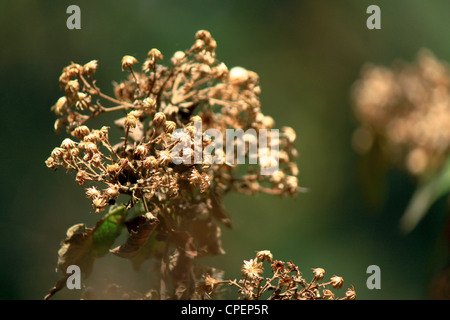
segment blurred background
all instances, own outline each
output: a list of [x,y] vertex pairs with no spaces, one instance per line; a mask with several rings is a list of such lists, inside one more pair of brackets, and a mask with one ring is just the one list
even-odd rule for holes
[[[108,1],[52,1],[0,0],[0,102],[2,118],[1,140],[0,265],[0,299],[42,299],[59,278],[55,270],[59,245],[68,227],[83,221],[92,227],[98,218],[75,180],[61,170],[52,173],[44,164],[52,149],[67,136],[53,132],[54,116],[49,109],[62,94],[57,82],[63,67],[72,61],[82,64],[94,59],[100,60],[96,77],[100,87],[107,92],[112,93],[112,82],[124,79],[120,62],[123,55],[130,54],[142,62],[150,48],[158,48],[165,56],[165,64],[174,52],[190,47],[197,29],[209,30],[218,43],[217,55],[229,68],[240,65],[260,75],[262,111],[275,119],[277,127],[290,126],[296,130],[298,139],[300,184],[310,190],[294,199],[264,195],[249,197],[236,194],[228,196],[225,205],[234,225],[232,230],[223,229],[223,246],[227,255],[206,259],[205,263],[225,271],[225,278],[239,278],[242,260],[253,258],[256,251],[266,249],[271,251],[276,259],[295,262],[308,280],[312,278],[311,267],[324,267],[327,276],[339,275],[345,279],[344,289],[336,295],[343,296],[346,288],[354,284],[358,299],[426,299],[430,297],[429,283],[442,266],[445,248],[442,241],[445,218],[444,203],[438,203],[412,233],[404,235],[399,232],[399,221],[414,189],[414,181],[401,171],[389,170],[385,176],[384,188],[377,204],[369,203],[365,195],[368,185],[362,183],[359,156],[352,150],[351,136],[356,127],[350,96],[351,88],[365,62],[387,65],[398,59],[412,61],[420,48],[428,48],[440,59],[450,61],[449,0],[436,0],[431,3],[420,0],[374,1],[351,0],[269,1],[181,1],[120,0]],[[87,284],[114,282],[132,287],[147,287],[146,279],[152,271],[149,264],[136,274],[129,262],[116,257],[107,256],[97,262]],[[68,30],[66,9],[72,3],[81,7],[81,30]],[[372,3],[381,7],[381,30],[368,30],[366,9]],[[368,290],[366,268],[377,264],[381,270],[381,290]],[[56,295],[56,299],[78,299],[79,292],[64,289]]]

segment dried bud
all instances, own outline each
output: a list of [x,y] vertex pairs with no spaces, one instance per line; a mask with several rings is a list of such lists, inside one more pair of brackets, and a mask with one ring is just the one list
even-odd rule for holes
[[100,196],[93,199],[92,204],[96,212],[96,213],[100,213],[102,211],[108,206],[107,200],[104,196]]
[[160,112],[159,112],[157,113],[156,113],[153,119],[153,124],[157,127],[158,127],[162,125],[166,122],[166,115],[164,113]]
[[176,128],[176,123],[172,121],[166,121],[164,125],[164,129],[166,133],[173,133]]
[[135,128],[138,122],[138,120],[135,116],[135,115],[130,112],[130,113],[127,114],[125,121],[125,126],[131,128]]
[[172,61],[174,64],[177,63],[181,62],[185,57],[186,56],[184,52],[182,51],[177,51],[173,56]]
[[72,140],[70,138],[66,138],[66,140],[65,138],[61,144],[61,148],[66,149],[66,150],[69,149],[76,148],[76,143]]
[[64,95],[64,97],[59,98],[55,105],[51,108],[52,112],[53,110],[55,114],[61,116],[66,111],[68,107],[67,99]]
[[88,127],[84,125],[77,127],[70,133],[74,136],[80,140],[81,140],[86,136],[90,134],[90,131]]
[[337,276],[333,276],[330,280],[333,287],[337,289],[338,289],[342,288],[344,281],[345,280],[341,277]]
[[109,165],[108,163],[107,168],[108,173],[112,174],[116,174],[120,169],[120,165],[116,163]]
[[319,281],[323,279],[325,274],[325,270],[322,268],[315,268],[314,267],[313,272],[315,279]]
[[53,157],[49,157],[45,162],[46,166],[51,169],[55,169],[56,167],[56,162]]
[[155,62],[163,59],[163,55],[162,54],[158,49],[154,48],[153,48],[147,54],[150,59]]
[[267,262],[271,263],[273,259],[273,257],[272,253],[268,250],[265,250],[257,252],[256,257],[258,259],[262,261],[269,261]]
[[356,298],[356,293],[353,286],[350,287],[352,288],[347,289],[346,293],[345,294],[345,298],[348,300],[355,300]]
[[135,154],[141,159],[142,159],[147,156],[148,151],[147,147],[146,147],[143,145],[139,145],[135,150]]
[[101,192],[95,187],[91,187],[86,189],[86,196],[89,198],[96,198],[101,196]]
[[245,69],[241,67],[234,67],[230,70],[229,74],[229,78],[231,83],[234,84],[239,85],[247,81],[249,77],[248,75],[248,71]]
[[333,300],[335,296],[333,292],[331,290],[327,289],[323,289],[323,298],[329,300]]
[[138,62],[136,58],[132,56],[127,55],[122,58],[122,70],[129,69],[135,64]]
[[91,75],[96,72],[98,65],[98,61],[96,60],[92,60],[84,65],[83,69],[83,73],[87,75]]
[[144,167],[149,169],[156,168],[158,165],[158,161],[154,156],[150,156],[146,158],[143,163]]
[[89,177],[86,171],[82,170],[81,170],[77,172],[76,177],[76,181],[80,186],[84,185],[87,178]]
[[196,115],[197,116],[192,116],[191,119],[192,122],[202,122],[202,118],[200,116]]
[[156,100],[151,97],[148,97],[143,100],[143,111],[148,114],[150,114],[154,112],[155,111],[156,101]]
[[119,195],[120,194],[119,190],[119,186],[117,185],[108,185],[110,186],[106,189],[105,190],[105,195],[112,199],[116,199]]
[[294,143],[296,139],[296,134],[294,130],[290,127],[283,127],[282,130],[282,132],[287,139],[290,143]]

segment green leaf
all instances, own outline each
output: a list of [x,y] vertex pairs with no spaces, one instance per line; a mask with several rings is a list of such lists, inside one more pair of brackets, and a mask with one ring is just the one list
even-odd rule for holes
[[411,200],[405,212],[400,221],[400,228],[405,233],[411,232],[425,215],[433,204],[442,197],[450,192],[450,157],[443,168],[443,169],[432,178],[426,181],[421,185],[417,189],[413,195]]
[[92,271],[94,261],[108,253],[116,238],[120,235],[127,212],[124,206],[119,207],[115,206],[110,209],[109,213],[104,216],[100,221],[98,221],[94,228],[87,228],[85,224],[77,224],[69,228],[67,232],[66,237],[61,243],[61,247],[58,252],[58,269],[64,274],[63,278],[58,281],[45,298],[48,299],[58,291],[65,287],[69,274],[65,274],[67,269],[70,265],[77,265],[86,279]]

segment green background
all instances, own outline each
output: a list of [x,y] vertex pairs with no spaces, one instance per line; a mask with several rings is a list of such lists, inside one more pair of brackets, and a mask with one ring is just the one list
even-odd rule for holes
[[[92,226],[98,218],[74,179],[60,170],[55,173],[45,167],[44,161],[65,136],[53,133],[54,116],[49,109],[62,94],[57,82],[62,68],[72,61],[83,64],[93,59],[99,59],[98,85],[108,92],[112,91],[111,81],[124,79],[120,63],[122,55],[130,54],[143,61],[149,48],[157,47],[164,55],[166,64],[174,51],[187,49],[193,42],[195,32],[200,29],[209,30],[218,43],[217,56],[229,67],[240,65],[256,72],[260,75],[262,111],[274,118],[278,127],[288,125],[296,130],[298,139],[300,184],[310,190],[294,199],[265,195],[251,197],[235,194],[228,197],[225,204],[233,223],[233,230],[223,229],[223,245],[226,255],[209,259],[205,262],[225,271],[227,278],[239,277],[242,260],[253,258],[257,250],[271,250],[276,259],[293,261],[309,280],[312,267],[324,267],[327,276],[340,275],[345,279],[344,290],[336,292],[339,297],[353,283],[359,299],[427,299],[429,280],[441,263],[442,253],[440,240],[444,216],[439,203],[411,235],[400,235],[398,222],[414,189],[414,182],[402,172],[392,170],[387,173],[383,201],[371,207],[363,196],[368,187],[361,184],[358,156],[351,150],[351,135],[356,126],[350,99],[350,89],[365,62],[389,65],[397,59],[413,60],[419,48],[429,48],[441,59],[450,61],[449,0],[400,0],[392,1],[333,0],[287,1],[123,1],[47,1],[1,0],[0,5],[0,92],[1,120],[0,283],[0,299],[42,299],[60,276],[55,272],[57,251],[68,227],[83,221]],[[149,263],[137,274],[129,262],[109,255],[98,262],[86,285],[115,282],[128,287],[145,288],[152,270]],[[368,30],[366,9],[372,3],[381,7],[382,30]],[[66,9],[72,3],[81,7],[81,30],[68,30]],[[381,290],[369,290],[366,286],[368,265],[378,265],[381,269]],[[66,289],[56,295],[57,299],[79,298],[79,292]]]

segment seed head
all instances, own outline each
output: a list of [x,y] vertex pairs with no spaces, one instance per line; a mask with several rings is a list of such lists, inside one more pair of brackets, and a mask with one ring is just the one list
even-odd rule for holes
[[337,289],[338,289],[342,288],[344,281],[345,280],[341,277],[337,276],[333,276],[330,280],[333,287]]
[[122,70],[129,69],[135,64],[139,61],[134,57],[129,55],[127,55],[122,58]]

